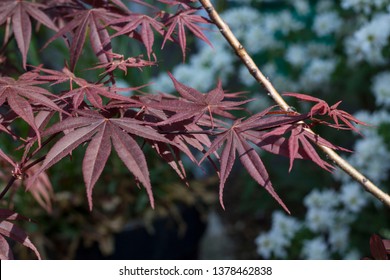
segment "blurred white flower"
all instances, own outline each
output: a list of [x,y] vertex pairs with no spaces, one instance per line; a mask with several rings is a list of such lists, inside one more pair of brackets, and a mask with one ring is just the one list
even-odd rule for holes
[[[378,74],[373,78],[373,81],[371,89],[374,94],[376,98],[376,103],[377,105],[381,105],[390,106],[390,71],[386,71]],[[389,23],[390,25],[390,20]]]
[[355,153],[350,156],[349,159],[350,163],[360,170],[364,170],[364,172],[370,179],[376,183],[378,183],[388,178],[388,171],[390,168],[390,154],[386,147],[382,137],[376,134],[371,134],[362,139],[360,139],[356,142],[354,147]]
[[340,193],[341,200],[344,205],[346,209],[348,209],[352,212],[357,213],[361,211],[361,210],[367,203],[368,198],[366,193],[365,192],[359,184],[355,182],[353,182],[342,185],[341,190],[341,195]]
[[307,15],[310,11],[310,6],[308,2],[309,1],[303,0],[291,0],[292,4],[294,7],[294,8],[299,15]]
[[329,82],[331,76],[336,66],[336,61],[333,59],[326,59],[314,58],[309,64],[303,72],[300,80],[300,84],[304,90],[312,90],[318,88],[323,88],[325,83]]
[[272,231],[275,231],[280,232],[281,235],[286,237],[286,238],[289,242],[290,240],[301,227],[301,223],[296,219],[291,216],[287,216],[287,215],[280,211],[275,211],[272,216]]
[[341,7],[344,9],[351,9],[356,12],[364,12],[362,13],[368,14],[372,12],[375,8],[377,9],[381,9],[385,7],[389,4],[389,0],[342,0],[341,3]]
[[267,31],[259,22],[255,22],[247,30],[243,38],[243,44],[246,49],[250,53],[256,53],[270,49],[274,49],[280,46],[282,44],[275,40],[273,33]]
[[336,213],[333,209],[323,208],[309,208],[306,214],[305,222],[306,225],[311,231],[316,232],[325,232],[334,226],[335,217]]
[[313,25],[313,29],[315,33],[319,36],[324,36],[332,34],[339,30],[340,26],[342,25],[342,21],[338,14],[335,12],[325,12],[320,14],[319,14],[315,17]]
[[367,136],[378,133],[377,132],[378,126],[382,124],[383,123],[390,123],[390,113],[386,110],[380,109],[382,110],[377,110],[373,112],[372,113],[364,110],[356,112],[354,115],[357,119],[362,121],[368,124],[368,126],[359,125],[355,125],[363,135],[367,137]]
[[261,16],[259,12],[255,9],[247,6],[243,6],[236,8],[231,8],[224,12],[222,16],[233,32],[240,40],[244,37],[248,30],[258,23],[260,22]]
[[214,77],[207,68],[199,68],[197,69],[193,66],[189,64],[180,64],[174,68],[172,73],[175,78],[180,82],[201,92],[206,92],[210,90],[214,85]]
[[276,14],[277,17],[279,21],[279,28],[278,28],[283,34],[287,34],[292,31],[295,31],[300,30],[304,28],[304,24],[302,22],[295,19],[290,11],[285,10]]
[[288,47],[288,48],[285,54],[285,58],[287,62],[288,62],[292,65],[298,67],[302,67],[303,65],[307,63],[308,59],[310,59],[307,52],[307,47],[297,44],[293,44]]
[[330,230],[328,240],[332,252],[336,252],[342,254],[344,253],[348,246],[349,242],[349,230],[348,226],[344,226],[340,227],[335,227]]
[[346,226],[350,224],[356,220],[358,218],[356,214],[358,213],[351,212],[348,208],[342,208],[337,210],[336,211],[334,221],[334,228],[338,228]]
[[257,253],[261,256],[266,259],[269,259],[271,256],[273,249],[273,241],[271,236],[269,232],[267,233],[262,233],[258,236],[256,237],[255,242],[257,246]]
[[372,20],[364,25],[359,29],[350,37],[346,39],[345,43],[345,47],[350,63],[355,63],[364,60],[372,64],[383,64],[385,60],[382,53],[382,49],[388,44],[388,40],[390,35],[390,14],[377,14]]
[[302,251],[302,257],[306,259],[318,260],[322,260],[329,259],[330,256],[329,249],[323,237],[321,236],[314,239],[305,241],[304,244]]
[[255,242],[257,246],[257,253],[261,256],[266,259],[268,259],[272,256],[279,258],[285,258],[287,254],[285,247],[287,245],[285,237],[276,232],[272,231],[270,231],[265,233],[261,233],[257,238],[256,236]]
[[328,209],[336,207],[339,203],[338,194],[333,190],[325,190],[321,191],[317,189],[313,189],[304,199],[304,205],[308,208],[317,208]]
[[192,74],[194,76],[203,74],[199,72],[204,72],[209,78],[205,81],[215,78],[219,78],[225,82],[228,76],[233,73],[234,69],[233,65],[235,58],[233,54],[226,48],[219,45],[218,46],[214,46],[214,50],[207,45],[200,49],[199,53],[192,55],[190,60],[189,67],[194,70]]

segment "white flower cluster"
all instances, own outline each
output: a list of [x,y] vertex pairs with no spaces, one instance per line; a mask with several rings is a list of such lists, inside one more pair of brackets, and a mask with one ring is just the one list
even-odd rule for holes
[[356,12],[360,13],[362,12],[365,14],[369,14],[376,10],[386,8],[390,10],[390,1],[388,0],[342,0],[341,3],[341,7],[344,9],[351,9]]
[[373,79],[373,81],[371,89],[376,99],[376,104],[379,105],[383,105],[387,107],[390,107],[390,71],[386,71],[376,75]]
[[389,46],[390,30],[390,13],[381,14],[376,14],[372,20],[366,23],[345,41],[345,47],[350,63],[355,63],[365,61],[375,65],[385,63],[386,59],[383,55],[383,49]]
[[[388,172],[390,169],[390,153],[387,148],[382,137],[378,135],[375,131],[371,131],[370,134],[363,138],[356,141],[354,147],[354,153],[348,157],[347,156],[347,161],[351,163],[355,167],[359,170],[362,170],[365,175],[376,184],[388,179]],[[350,177],[342,172],[339,171],[334,173],[335,178],[340,180],[346,183],[351,181]]]
[[350,183],[342,186],[339,191],[331,190],[326,190],[320,191],[315,189],[305,197],[304,203],[308,210],[304,221],[300,222],[292,217],[284,216],[285,215],[277,210],[273,216],[271,231],[261,233],[255,240],[258,254],[264,258],[278,258],[280,259],[288,257],[288,250],[292,239],[297,232],[301,230],[310,230],[316,237],[304,241],[301,250],[300,256],[304,259],[327,259],[331,258],[331,254],[335,254],[343,255],[347,258],[359,258],[355,251],[348,248],[350,231],[349,226],[356,218],[354,214],[360,212],[367,203],[368,197],[359,185],[354,183]]
[[313,90],[322,87],[327,84],[330,80],[332,74],[336,66],[336,59],[327,59],[313,58],[308,65],[304,70],[302,75],[300,79],[300,83],[301,87],[305,90]]
[[267,259],[272,256],[275,258],[287,258],[287,250],[286,250],[291,243],[291,240],[299,229],[300,229],[301,225],[298,220],[290,216],[285,215],[282,211],[274,211],[272,218],[272,225],[270,231],[261,234],[254,240],[257,246],[257,250],[258,254]]
[[328,11],[330,12],[325,12],[317,15],[314,21],[313,28],[314,32],[320,37],[333,34],[337,31],[338,31],[341,25],[342,25],[342,21],[338,14],[337,13],[333,11]]

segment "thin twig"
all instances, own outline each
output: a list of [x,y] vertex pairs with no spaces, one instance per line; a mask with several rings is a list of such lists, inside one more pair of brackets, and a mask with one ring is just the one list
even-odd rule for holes
[[[202,5],[209,15],[210,19],[214,21],[215,24],[219,29],[222,34],[240,58],[254,78],[268,91],[268,95],[272,97],[275,102],[284,110],[288,111],[290,107],[274,87],[268,78],[264,76],[258,67],[242,45],[232,32],[227,24],[222,19],[209,0],[199,0]],[[351,177],[362,185],[365,189],[390,208],[390,196],[384,192],[372,182],[342,158],[333,150],[327,147],[317,144],[319,148],[323,151],[332,162],[337,165]],[[306,129],[312,133],[315,134],[311,129]]]

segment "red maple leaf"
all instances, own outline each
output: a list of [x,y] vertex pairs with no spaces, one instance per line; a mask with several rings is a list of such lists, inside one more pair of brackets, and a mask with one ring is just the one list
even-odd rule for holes
[[7,102],[13,111],[33,128],[38,138],[40,144],[40,134],[34,119],[33,105],[41,105],[47,110],[52,110],[62,112],[62,111],[51,99],[57,98],[57,97],[38,85],[42,84],[44,82],[36,80],[37,75],[28,72],[20,76],[18,80],[8,77],[0,77],[0,106]]
[[143,14],[131,13],[125,16],[112,20],[107,24],[118,31],[109,38],[113,38],[122,35],[127,35],[132,38],[139,36],[146,49],[149,60],[152,52],[152,47],[154,43],[154,33],[153,29],[157,31],[158,33],[163,34],[164,26],[161,22],[157,21],[156,19]]
[[[0,4],[0,25],[6,24],[6,29],[9,30],[12,23],[12,30],[16,40],[19,49],[22,55],[22,60],[23,68],[26,69],[27,55],[28,50],[30,45],[31,37],[31,17],[38,21],[40,23],[48,27],[53,30],[57,31],[57,28],[50,18],[47,16],[43,10],[46,6],[42,4],[35,3],[17,0],[3,0]],[[4,43],[8,41],[8,37],[4,37]],[[4,33],[9,35],[9,32]]]
[[31,220],[19,214],[7,209],[0,209],[0,259],[13,259],[13,255],[9,245],[7,241],[4,237],[10,238],[21,244],[26,247],[32,250],[39,259],[41,259],[40,255],[37,249],[31,241],[27,234],[18,226],[13,223],[16,220],[22,220],[29,221]]
[[[210,118],[210,126],[214,128],[214,119],[213,114],[219,115],[228,118],[232,119],[236,118],[228,111],[235,110],[243,110],[240,106],[251,101],[252,100],[234,101],[224,100],[226,95],[222,87],[221,81],[219,81],[216,88],[205,94],[202,93],[177,81],[170,72],[168,73],[174,84],[175,88],[182,98],[181,100],[173,99],[161,99],[156,102],[151,102],[148,106],[157,109],[176,112],[172,116],[165,120],[158,123],[158,125],[164,125],[192,118],[196,122],[207,113]],[[243,92],[232,94],[231,92],[228,97],[236,97]]]
[[149,172],[144,154],[132,135],[136,135],[145,139],[167,143],[174,144],[155,130],[150,127],[144,125],[144,122],[131,118],[109,118],[92,111],[80,110],[76,112],[81,116],[75,117],[69,117],[63,121],[54,125],[42,133],[45,137],[63,131],[70,131],[53,146],[48,153],[40,169],[34,176],[29,183],[30,185],[34,183],[39,173],[47,169],[59,161],[84,142],[89,142],[84,158],[82,168],[90,209],[92,209],[92,191],[95,184],[103,170],[110,154],[112,144],[120,158],[126,166],[143,185],[146,188],[152,207],[154,207],[154,201],[149,176]]
[[209,24],[210,22],[209,20],[199,15],[194,14],[199,10],[195,8],[188,8],[187,10],[179,11],[175,14],[168,18],[165,23],[167,30],[164,36],[164,40],[162,46],[163,48],[167,39],[171,39],[173,31],[177,28],[177,35],[179,44],[181,48],[183,57],[183,61],[185,60],[186,48],[186,40],[185,27],[189,29],[195,36],[204,41],[211,46],[212,46],[211,42],[208,39],[203,32],[204,28],[203,28],[197,24]]
[[109,32],[104,28],[108,21],[109,21],[119,16],[118,15],[109,11],[109,10],[102,8],[94,8],[92,9],[85,9],[71,13],[65,18],[71,18],[71,20],[64,25],[45,45],[45,47],[57,38],[70,36],[68,38],[70,42],[70,70],[73,71],[80,56],[85,42],[86,35],[89,34],[90,42],[95,55],[97,56],[100,62],[105,63],[111,59],[106,53],[112,51]]
[[[312,102],[318,103],[311,108],[310,113],[311,118],[315,115],[326,115],[330,117],[334,122],[334,124],[327,123],[328,126],[333,127],[340,129],[347,129],[352,130],[356,132],[359,132],[357,128],[352,124],[352,122],[363,125],[369,125],[357,119],[350,114],[345,111],[338,109],[339,104],[343,101],[340,101],[331,106],[328,105],[324,100],[307,95],[303,94],[295,93],[285,93],[284,96],[291,96],[297,98],[301,100]],[[340,124],[339,121],[343,122],[344,125]]]

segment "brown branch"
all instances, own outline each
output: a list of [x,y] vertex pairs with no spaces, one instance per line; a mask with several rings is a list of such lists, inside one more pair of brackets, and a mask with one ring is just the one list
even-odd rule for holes
[[[254,78],[268,91],[268,95],[272,97],[275,102],[285,111],[289,111],[290,107],[274,87],[268,78],[265,77],[243,46],[234,35],[227,24],[222,19],[209,0],[199,0],[203,7],[208,13],[210,18],[219,29],[222,34],[240,58]],[[390,208],[390,196],[384,192],[341,157],[333,150],[327,147],[320,145],[317,146],[326,154],[329,159],[337,165],[351,177],[362,185],[365,190],[369,192]],[[315,134],[312,130],[308,130],[312,133]]]

